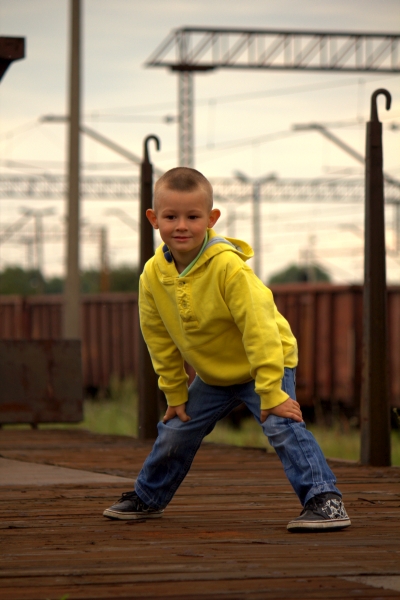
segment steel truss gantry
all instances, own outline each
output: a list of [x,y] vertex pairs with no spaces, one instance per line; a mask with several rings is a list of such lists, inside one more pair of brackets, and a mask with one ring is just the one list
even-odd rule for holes
[[304,70],[333,72],[400,73],[399,33],[333,32],[300,31],[265,29],[253,30],[247,29],[183,27],[172,31],[145,63],[147,67],[165,67],[178,73],[178,124],[179,164],[183,166],[194,166],[194,72],[203,72],[223,68],[247,69]]
[[[260,198],[262,202],[293,202],[310,203],[314,202],[355,203],[364,201],[364,180],[325,179],[270,179],[260,184]],[[0,199],[30,200],[47,199],[65,199],[67,191],[67,175],[31,174],[22,175],[0,175]],[[133,202],[138,201],[140,193],[139,186],[139,177],[133,176],[83,175],[81,181],[81,197],[88,200],[106,200],[115,199]],[[214,191],[214,195],[216,203],[241,202],[251,201],[252,193],[252,184],[243,182],[235,178],[210,178]],[[385,187],[385,197],[387,203],[400,204],[400,187],[394,183],[386,182]]]

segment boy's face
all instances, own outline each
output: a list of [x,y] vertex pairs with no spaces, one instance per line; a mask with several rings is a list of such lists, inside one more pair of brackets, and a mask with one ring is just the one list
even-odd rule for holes
[[147,210],[146,215],[153,227],[159,229],[161,238],[169,247],[175,259],[188,265],[197,255],[203,243],[207,229],[214,226],[220,215],[219,209],[210,209],[210,200],[206,191],[200,187],[189,192],[172,190],[163,187],[158,193],[155,208]]

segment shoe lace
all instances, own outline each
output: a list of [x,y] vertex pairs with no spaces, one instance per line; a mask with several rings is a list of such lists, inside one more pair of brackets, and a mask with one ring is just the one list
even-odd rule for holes
[[130,491],[132,492],[126,492],[122,493],[122,495],[119,501],[120,502],[122,502],[128,500],[133,501],[136,508],[136,510],[147,511],[151,510],[149,506],[139,498],[139,497],[135,491]]
[[139,498],[134,490],[130,492],[126,492],[122,493],[121,497],[118,502],[122,502],[128,500],[139,500]]
[[322,505],[324,504],[324,499],[320,496],[314,496],[308,501],[305,507],[306,508],[311,510],[317,508]]
[[313,511],[321,508],[324,513],[331,512],[336,514],[340,514],[345,513],[344,507],[340,501],[340,497],[335,496],[337,495],[327,496],[326,494],[322,494],[313,497],[307,502],[302,512],[309,510]]
[[322,495],[316,495],[318,496],[313,496],[305,505],[301,514],[305,513],[308,510],[315,511],[313,510],[318,510],[319,507],[323,506],[326,502],[326,498]]

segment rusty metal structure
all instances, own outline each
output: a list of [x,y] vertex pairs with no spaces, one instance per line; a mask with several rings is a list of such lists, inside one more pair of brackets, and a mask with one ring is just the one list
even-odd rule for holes
[[365,190],[365,251],[364,274],[363,331],[363,366],[361,416],[361,463],[379,466],[387,466],[391,465],[390,419],[388,395],[387,308],[385,227],[384,202],[382,132],[382,125],[378,119],[377,99],[380,94],[386,97],[386,109],[390,110],[391,94],[386,89],[378,89],[371,96],[371,120],[367,123],[366,142]]
[[[155,439],[157,435],[157,424],[159,420],[158,407],[158,378],[153,368],[147,346],[140,331],[139,338],[139,363],[138,384],[139,406],[139,439]],[[141,166],[141,191],[140,214],[140,257],[139,272],[142,273],[146,263],[154,254],[154,242],[153,229],[146,216],[146,211],[152,208],[153,192],[153,167],[149,157],[149,143],[151,139],[155,142],[157,150],[161,149],[159,137],[151,134],[144,139],[144,154]]]
[[[303,283],[271,286],[278,308],[289,321],[298,341],[301,359],[297,373],[297,394],[302,406],[317,406],[324,402],[343,406],[358,412],[360,404],[362,373],[363,303],[363,287],[359,285],[339,285]],[[137,302],[137,295],[133,293],[111,293],[82,296],[82,353],[83,385],[88,390],[106,389],[113,376],[123,379],[131,377],[137,379],[139,371],[138,351],[140,335]],[[61,330],[62,296],[0,296],[0,340],[21,340],[60,339]],[[390,406],[400,408],[400,286],[389,286],[387,292],[389,392]]]
[[13,61],[18,60],[25,58],[25,38],[17,37],[8,37],[0,36],[0,81],[8,68]]
[[79,341],[51,340],[0,340],[0,424],[28,423],[35,427],[40,423],[70,422],[80,422],[83,418],[83,388],[81,358]]
[[284,70],[326,72],[400,73],[400,56],[398,50],[400,37],[399,33],[332,32],[302,31],[266,29],[185,27],[173,30],[149,58],[146,62],[146,67],[164,67],[178,73],[178,123],[179,165],[194,167],[194,73],[209,72],[220,68],[229,69]]

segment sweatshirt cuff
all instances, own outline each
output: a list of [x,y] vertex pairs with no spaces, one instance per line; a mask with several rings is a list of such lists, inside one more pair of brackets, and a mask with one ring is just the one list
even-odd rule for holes
[[268,393],[259,393],[261,401],[261,410],[268,410],[273,408],[279,405],[289,399],[289,395],[280,388],[279,389],[275,389]]
[[178,389],[166,392],[167,391],[163,390],[165,395],[168,406],[178,406],[187,402],[188,400],[188,389],[187,385]]

